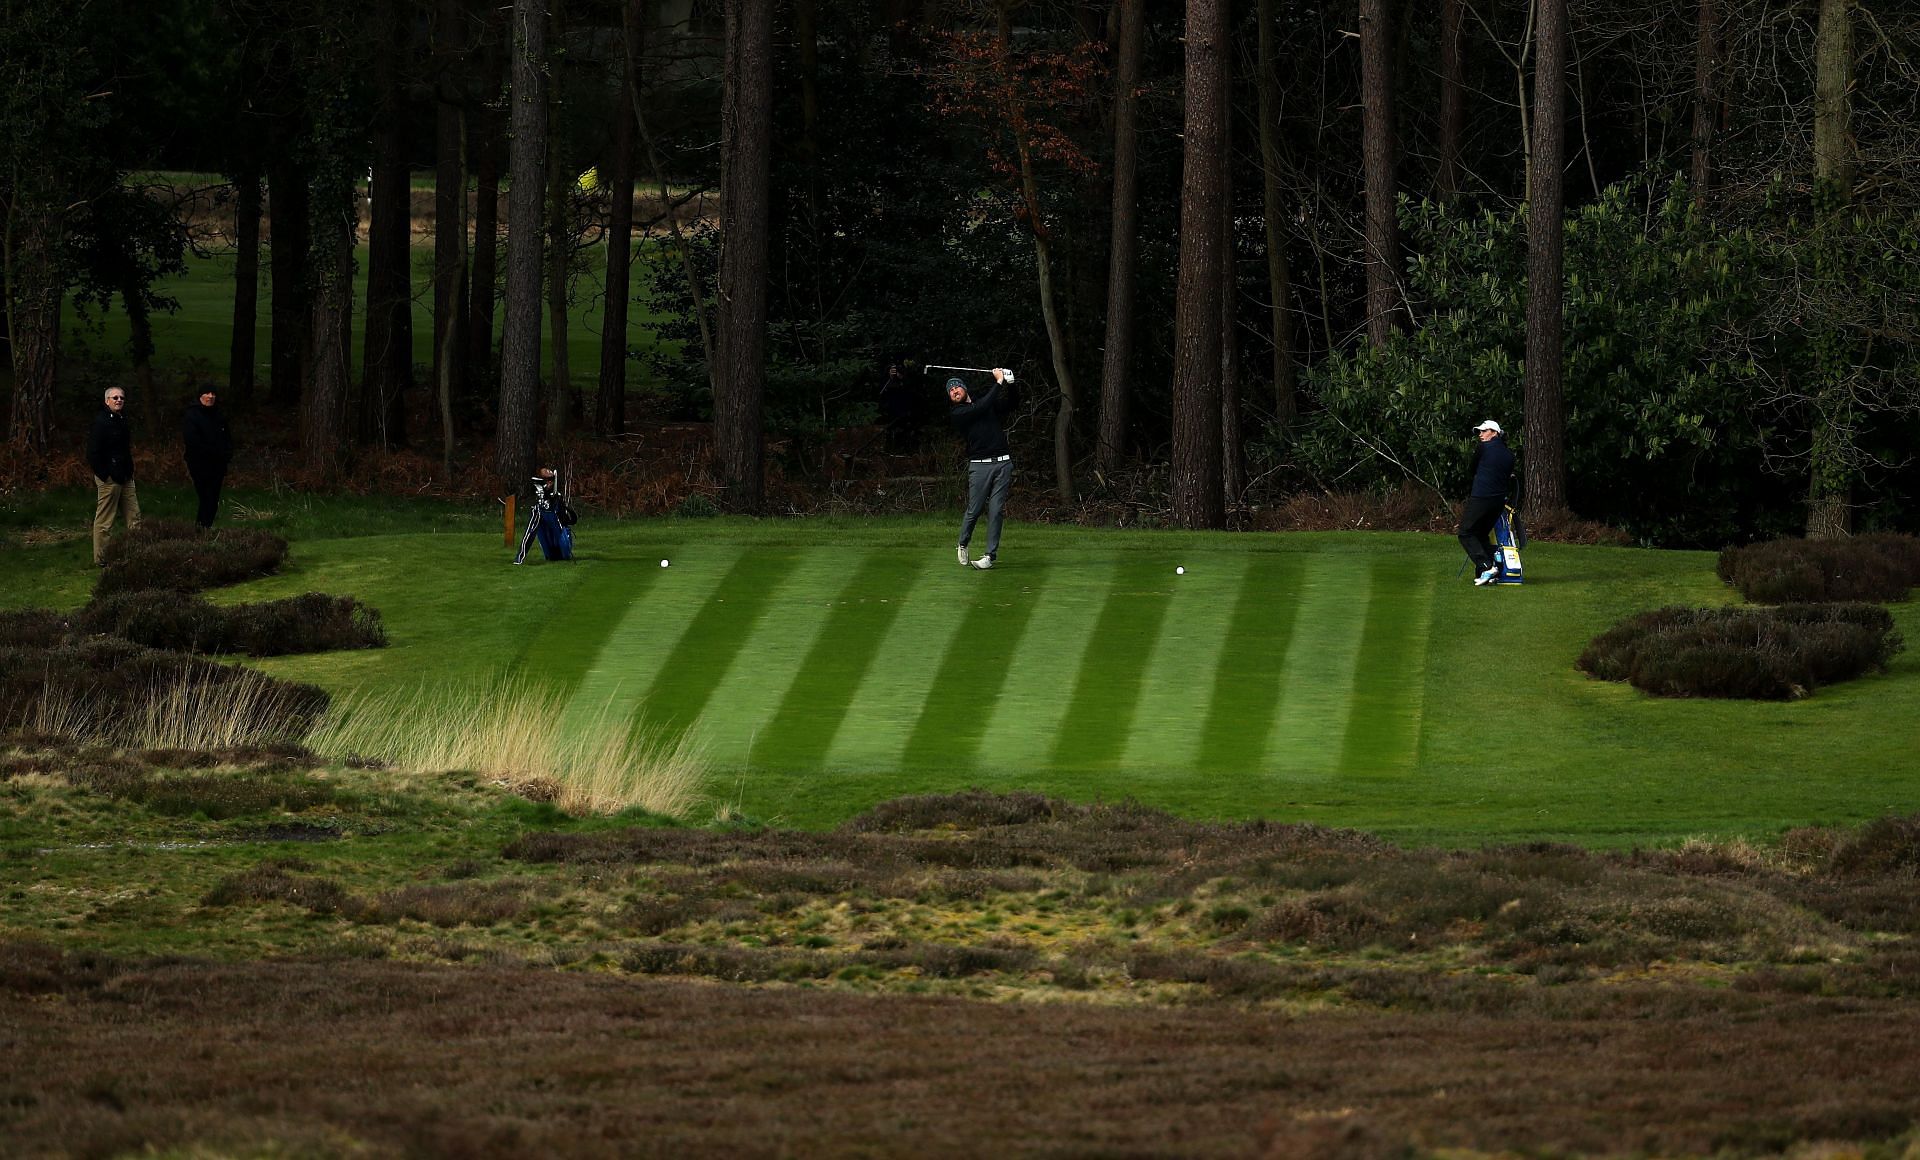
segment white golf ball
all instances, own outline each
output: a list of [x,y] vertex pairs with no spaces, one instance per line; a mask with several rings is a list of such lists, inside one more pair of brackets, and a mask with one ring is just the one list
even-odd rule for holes
[[1176,566],[1176,574],[1183,575],[1185,571],[1184,566]]
[[660,562],[660,568],[666,568],[670,566],[670,562],[666,559],[662,559]]

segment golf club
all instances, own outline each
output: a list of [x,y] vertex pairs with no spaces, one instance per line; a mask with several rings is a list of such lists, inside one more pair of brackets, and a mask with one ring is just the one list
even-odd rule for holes
[[[997,368],[988,368],[964,366],[956,366],[940,364],[922,364],[922,373],[937,369],[983,373],[991,373]],[[1015,376],[1011,369],[1006,369],[1006,381],[1011,382],[1015,381]]]

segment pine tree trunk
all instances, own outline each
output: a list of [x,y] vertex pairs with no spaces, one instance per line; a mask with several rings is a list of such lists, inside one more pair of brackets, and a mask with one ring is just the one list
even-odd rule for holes
[[536,465],[537,439],[536,421],[540,363],[543,217],[546,162],[546,16],[543,0],[515,0],[512,16],[511,183],[509,194],[505,317],[499,388],[497,468],[507,487],[524,498],[530,494],[529,479]]
[[58,260],[60,233],[57,207],[51,196],[35,196],[37,189],[17,188],[5,234],[8,251],[5,256],[8,324],[14,387],[8,434],[11,443],[36,451],[46,451],[51,441],[53,399],[56,392],[62,284]]
[[1221,183],[1226,121],[1224,0],[1186,0],[1184,147],[1173,381],[1173,508],[1175,520],[1189,528],[1221,528],[1225,524],[1220,416],[1221,296],[1223,269],[1221,216],[1224,211]]
[[622,96],[613,109],[614,127],[606,176],[610,199],[605,275],[604,312],[599,376],[594,415],[594,432],[600,435],[619,434],[625,430],[625,391],[628,356],[628,312],[632,242],[633,197],[635,189],[633,112],[624,94],[634,62],[622,56]]
[[722,115],[721,248],[716,346],[720,372],[715,376],[715,452],[729,507],[757,512],[763,504],[762,412],[765,383],[770,167],[773,0],[725,0]]
[[1102,472],[1113,473],[1126,453],[1138,248],[1138,145],[1137,112],[1143,50],[1145,0],[1118,0],[1119,35],[1114,104],[1114,156],[1112,168],[1112,202],[1105,340],[1103,356],[1101,404],[1096,462]]
[[469,149],[474,165],[473,253],[468,288],[467,367],[469,379],[479,384],[493,384],[498,373],[494,356],[498,280],[500,176],[501,145],[496,117],[479,109],[469,109]]
[[236,403],[250,399],[254,388],[256,348],[256,326],[259,289],[260,229],[262,206],[261,178],[257,172],[235,176],[236,255],[234,273],[234,294],[229,359],[228,398]]
[[1465,88],[1462,26],[1464,0],[1440,0],[1440,91],[1435,194],[1440,201],[1452,202],[1461,189],[1460,157],[1465,130]]
[[1719,36],[1715,0],[1697,0],[1697,31],[1695,65],[1695,80],[1692,115],[1692,146],[1690,176],[1695,204],[1703,207],[1707,204],[1712,176],[1712,150],[1717,108],[1717,73],[1719,50]]
[[[1076,400],[1075,385],[1067,358],[1066,339],[1058,309],[1050,233],[1038,191],[1031,146],[1021,110],[1015,111],[1012,128],[1018,158],[1021,195],[1035,248],[1037,283],[1043,320],[1048,339],[1052,366],[1060,396],[1054,424],[1054,464],[1057,492],[1062,502],[1069,505],[1076,499],[1072,473],[1071,430]],[[1003,65],[1011,74],[1011,15],[1005,5],[998,8],[998,51]]]
[[[1222,255],[1220,376],[1221,380],[1221,433],[1223,501],[1229,511],[1240,502],[1246,487],[1242,416],[1241,365],[1237,337],[1237,250],[1234,217],[1234,185],[1232,173],[1233,142],[1232,119],[1229,115],[1224,129],[1221,162],[1221,213],[1220,222]],[[1229,55],[1223,79],[1228,93],[1227,108],[1231,110],[1231,59]]]
[[[364,383],[361,415],[355,416],[357,440],[391,449],[405,445],[403,393],[412,383],[411,268],[411,181],[406,155],[404,98],[398,90],[396,49],[384,48],[375,53],[376,88],[382,95],[382,113],[376,117],[373,135],[374,162],[369,187],[367,310],[361,365]],[[390,27],[383,41],[391,45],[399,36],[397,27]]]
[[[546,396],[546,439],[557,448],[569,431],[575,408],[570,362],[568,300],[573,234],[571,191],[574,183],[567,162],[565,143],[561,132],[560,91],[550,75],[547,90],[547,297],[550,370]],[[549,45],[563,45],[567,19],[564,0],[549,0]],[[559,58],[550,56],[550,69],[557,72],[561,65]]]
[[1850,198],[1854,166],[1850,127],[1850,92],[1853,81],[1854,38],[1852,9],[1854,0],[1819,0],[1815,53],[1814,155],[1816,180],[1842,202]]
[[1565,413],[1562,385],[1564,95],[1567,0],[1538,0],[1533,126],[1534,186],[1528,212],[1528,300],[1524,395],[1525,424],[1524,467],[1526,513],[1538,521],[1566,510]]
[[1262,164],[1262,198],[1270,311],[1275,430],[1283,431],[1290,426],[1297,412],[1291,309],[1291,274],[1287,253],[1286,209],[1280,180],[1278,44],[1275,0],[1260,0],[1258,8],[1258,50],[1256,83],[1258,106],[1258,139]]
[[465,368],[466,268],[467,222],[463,116],[458,91],[460,58],[464,50],[464,14],[461,0],[437,0],[432,43],[436,69],[434,297],[433,377],[442,427],[443,469],[450,474],[454,439],[454,398],[464,392]]
[[1398,284],[1399,246],[1395,199],[1395,117],[1391,54],[1393,46],[1388,0],[1359,0],[1360,46],[1362,69],[1362,123],[1365,184],[1365,261],[1369,341],[1377,348],[1384,346],[1402,318]]
[[352,307],[354,295],[354,245],[357,232],[357,216],[351,184],[320,194],[331,213],[326,214],[324,232],[315,241],[329,247],[324,261],[317,263],[323,278],[312,294],[311,348],[306,361],[310,376],[300,396],[301,440],[306,466],[323,483],[334,479],[342,466],[351,382],[350,352]]
[[297,404],[305,378],[313,305],[309,281],[310,207],[306,175],[284,149],[269,171],[268,243],[271,263],[270,400],[282,410]]
[[[1850,126],[1854,60],[1853,0],[1820,0],[1815,49],[1814,158],[1817,199],[1831,229],[1847,229],[1845,210],[1852,198],[1855,161]],[[1834,365],[1843,360],[1827,359],[1822,378],[1813,384],[1807,527],[1808,539],[1837,538],[1851,534],[1852,487],[1855,459],[1853,396],[1847,370]]]
[[128,325],[128,350],[136,381],[143,395],[152,399],[154,384],[151,364],[155,346],[148,303],[138,280],[129,272],[121,287],[121,298]]

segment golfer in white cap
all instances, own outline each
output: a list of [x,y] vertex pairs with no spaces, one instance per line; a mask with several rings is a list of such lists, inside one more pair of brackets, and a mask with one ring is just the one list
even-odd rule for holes
[[1506,503],[1516,458],[1505,443],[1503,430],[1497,421],[1488,419],[1474,428],[1479,444],[1474,453],[1471,470],[1473,482],[1463,510],[1458,532],[1459,539],[1475,568],[1474,585],[1484,586],[1498,580],[1500,573],[1497,554],[1491,540],[1491,533]]

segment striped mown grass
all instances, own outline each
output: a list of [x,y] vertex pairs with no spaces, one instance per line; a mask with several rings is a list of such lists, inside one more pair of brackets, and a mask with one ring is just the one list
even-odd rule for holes
[[[496,535],[399,536],[302,544],[300,575],[242,586],[233,599],[262,599],[285,585],[348,592],[381,610],[393,643],[380,653],[271,660],[267,670],[338,690],[479,677],[509,667],[556,692],[564,721],[584,724],[603,711],[697,740],[712,763],[709,790],[751,817],[819,827],[899,794],[1025,788],[1085,801],[1131,797],[1190,815],[1305,820],[1373,829],[1403,840],[1457,843],[1552,838],[1615,846],[1857,821],[1920,805],[1920,659],[1903,653],[1886,672],[1784,707],[1658,701],[1576,672],[1572,662],[1594,635],[1629,614],[1665,604],[1713,605],[1737,599],[1714,578],[1710,554],[1535,544],[1525,586],[1486,590],[1458,576],[1459,546],[1449,537],[1386,533],[1212,535],[1012,526],[999,568],[983,573],[955,567],[946,520],[587,521],[577,564],[507,567]],[[1920,609],[1893,608],[1903,632],[1920,631]]]
[[1181,576],[1170,552],[1029,559],[984,576],[963,572],[920,548],[784,548],[694,556],[671,571],[630,569],[639,586],[590,661],[528,657],[529,672],[579,671],[574,705],[625,708],[672,732],[698,729],[721,764],[799,770],[881,768],[982,770],[1021,765],[1122,774],[1131,769],[1377,774],[1402,772],[1412,763],[1423,698],[1424,649],[1432,579],[1418,561],[1354,552],[1321,558],[1202,556]]

